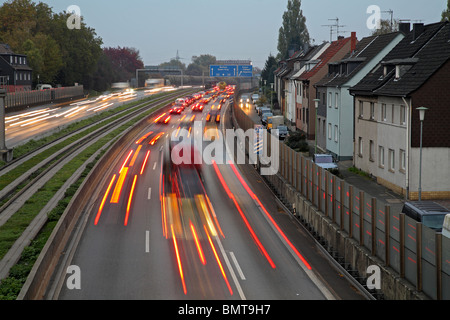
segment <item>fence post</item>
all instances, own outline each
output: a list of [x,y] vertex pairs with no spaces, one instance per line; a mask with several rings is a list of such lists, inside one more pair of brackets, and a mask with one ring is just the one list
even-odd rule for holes
[[385,208],[385,262],[387,267],[391,266],[390,265],[390,206],[386,205]]
[[400,225],[399,223],[400,229],[400,249],[400,277],[403,278],[405,277],[405,260],[404,262],[405,256],[405,215],[402,213],[399,214],[400,220]]
[[422,279],[423,281],[422,272],[422,223],[418,222],[416,222],[416,256],[417,260],[416,265],[417,269],[416,274],[416,288],[420,293],[422,290]]
[[364,193],[365,192],[361,191],[359,193],[359,221],[360,229],[359,227],[360,241],[359,239],[360,246],[364,246],[364,205],[365,207],[364,198]]
[[437,300],[442,300],[442,234],[440,233],[435,233],[435,239],[436,247],[435,245],[436,256],[435,254],[436,260],[436,280]]
[[376,198],[372,197],[371,202],[371,223],[372,243],[372,256],[376,256],[376,212],[376,206],[377,202]]
[[343,180],[341,180],[340,185],[340,229],[341,231],[344,230],[344,219],[345,215],[344,204],[344,198],[345,196],[344,191],[345,181]]
[[353,238],[353,229],[352,231],[353,225],[352,213],[353,203],[353,186],[349,185],[348,191],[349,193],[349,237],[352,238]]

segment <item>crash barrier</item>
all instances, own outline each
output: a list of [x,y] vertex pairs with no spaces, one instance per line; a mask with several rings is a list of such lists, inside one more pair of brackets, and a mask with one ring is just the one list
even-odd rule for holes
[[84,90],[82,85],[77,86],[56,88],[44,90],[26,91],[6,93],[5,102],[6,109],[17,109],[21,107],[26,107],[36,105],[68,100],[75,98],[80,98],[84,96]]
[[[277,140],[279,150],[279,169],[276,175],[264,176],[280,198],[284,199],[291,207],[292,213],[322,239],[324,244],[354,270],[359,277],[366,278],[368,267],[375,264],[382,272],[379,289],[386,299],[423,299],[450,300],[450,239],[399,212],[393,212],[390,205],[357,188],[318,166],[309,158],[287,146],[284,142]],[[253,128],[255,123],[235,104],[234,115],[238,126],[244,130]],[[265,140],[270,156],[271,142],[267,133]]]

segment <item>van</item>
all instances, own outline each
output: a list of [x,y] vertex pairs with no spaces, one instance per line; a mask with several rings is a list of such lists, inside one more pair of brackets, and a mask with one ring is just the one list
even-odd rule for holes
[[38,84],[36,88],[36,90],[45,90],[52,89],[52,86],[49,84]]
[[442,235],[450,239],[450,214],[447,214],[444,219],[444,221],[442,229]]
[[402,211],[405,215],[409,217],[438,232],[442,231],[444,220],[447,214],[450,214],[450,210],[449,210],[437,203],[432,201],[411,201],[409,202],[405,202]]

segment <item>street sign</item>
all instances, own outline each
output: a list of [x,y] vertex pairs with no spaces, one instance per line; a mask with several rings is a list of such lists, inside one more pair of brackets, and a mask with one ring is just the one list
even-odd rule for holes
[[263,137],[263,133],[264,127],[261,125],[255,125],[254,130],[255,130],[254,141],[254,153],[257,155],[261,155],[263,150],[263,141],[264,143]]
[[251,65],[210,65],[210,77],[253,77],[253,66]]
[[253,75],[253,66],[251,65],[239,65],[238,68],[238,76],[241,77],[252,77]]
[[236,77],[237,75],[237,66],[231,65],[211,65],[210,68],[210,76],[213,77]]

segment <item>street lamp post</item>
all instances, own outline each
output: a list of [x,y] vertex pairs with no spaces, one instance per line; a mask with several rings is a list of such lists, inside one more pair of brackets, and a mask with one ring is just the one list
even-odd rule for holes
[[420,155],[419,174],[419,178],[418,195],[419,199],[417,200],[421,201],[421,186],[422,166],[422,145],[423,127],[423,123],[425,115],[425,111],[429,109],[428,108],[422,107],[417,107],[419,108],[415,108],[419,111],[420,123]]
[[318,106],[320,99],[314,99],[315,105],[315,154],[317,154],[317,116]]

